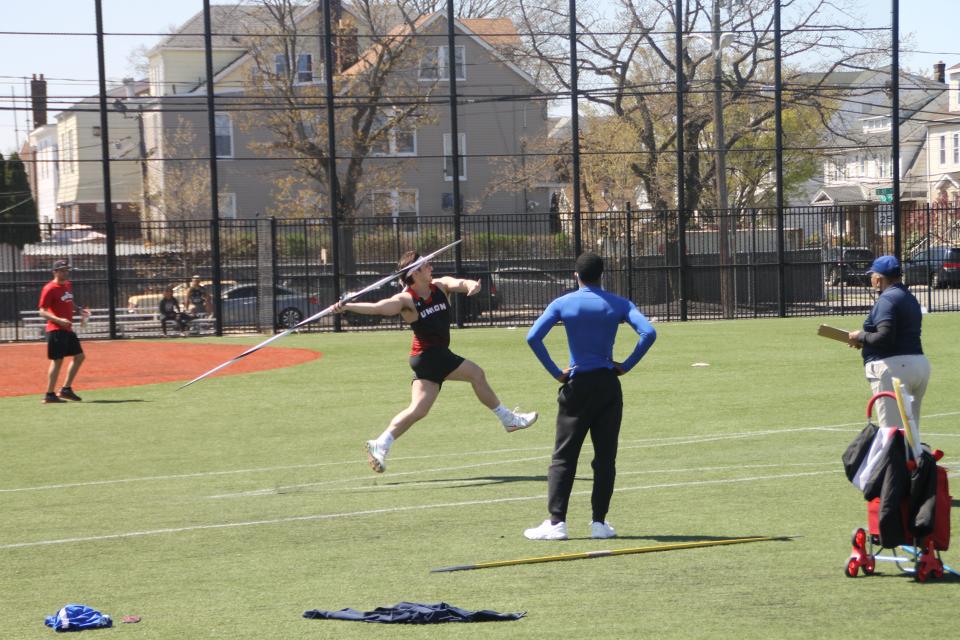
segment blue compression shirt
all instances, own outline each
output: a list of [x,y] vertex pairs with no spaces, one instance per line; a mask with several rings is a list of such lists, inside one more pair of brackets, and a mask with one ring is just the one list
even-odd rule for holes
[[555,378],[563,374],[562,370],[554,363],[543,342],[544,337],[559,321],[565,325],[570,356],[571,378],[577,373],[603,368],[614,369],[613,348],[620,322],[627,322],[641,336],[633,351],[621,366],[625,373],[633,368],[651,347],[656,338],[656,331],[645,317],[631,301],[597,287],[585,286],[580,289],[560,297],[551,302],[529,331],[526,338],[529,345],[546,370]]

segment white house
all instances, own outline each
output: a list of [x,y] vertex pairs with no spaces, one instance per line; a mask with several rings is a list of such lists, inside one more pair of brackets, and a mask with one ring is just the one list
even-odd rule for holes
[[955,207],[960,206],[960,63],[945,71],[948,88],[947,113],[929,115],[926,130],[925,158],[927,171],[925,172],[927,197],[930,204],[949,205]]
[[38,219],[42,226],[49,223],[57,222],[57,195],[59,183],[59,157],[57,127],[54,122],[37,127],[28,134],[28,142],[34,159],[33,170],[31,175],[34,200],[37,207]]

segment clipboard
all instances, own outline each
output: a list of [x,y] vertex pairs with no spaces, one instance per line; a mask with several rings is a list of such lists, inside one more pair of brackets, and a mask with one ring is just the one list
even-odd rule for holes
[[822,323],[818,328],[817,335],[841,342],[848,343],[849,339],[849,332],[845,330],[830,326]]

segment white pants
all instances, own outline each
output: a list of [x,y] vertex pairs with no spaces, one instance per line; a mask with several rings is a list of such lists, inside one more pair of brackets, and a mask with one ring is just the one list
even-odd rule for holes
[[[912,396],[911,417],[919,430],[921,404],[930,376],[931,369],[927,357],[921,354],[896,356],[869,362],[865,366],[865,374],[874,394],[884,391],[894,391],[892,379],[898,377],[906,393]],[[891,398],[880,398],[875,405],[879,427],[907,427],[902,425],[896,401]]]

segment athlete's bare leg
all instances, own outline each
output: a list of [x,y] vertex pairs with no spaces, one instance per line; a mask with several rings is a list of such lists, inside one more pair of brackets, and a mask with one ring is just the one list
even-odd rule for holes
[[64,359],[59,359],[57,360],[51,360],[48,369],[48,382],[47,393],[54,393],[56,382]]
[[423,380],[413,380],[411,387],[411,404],[395,416],[386,430],[396,439],[404,433],[415,423],[427,415],[439,394],[440,386],[434,382]]
[[73,356],[72,361],[67,370],[67,374],[63,386],[70,388],[81,366],[85,359],[85,353],[80,353]]
[[501,404],[496,394],[490,386],[486,379],[483,369],[471,361],[465,359],[459,367],[447,376],[446,380],[463,381],[470,382],[477,397],[485,406],[492,410],[496,409]]

